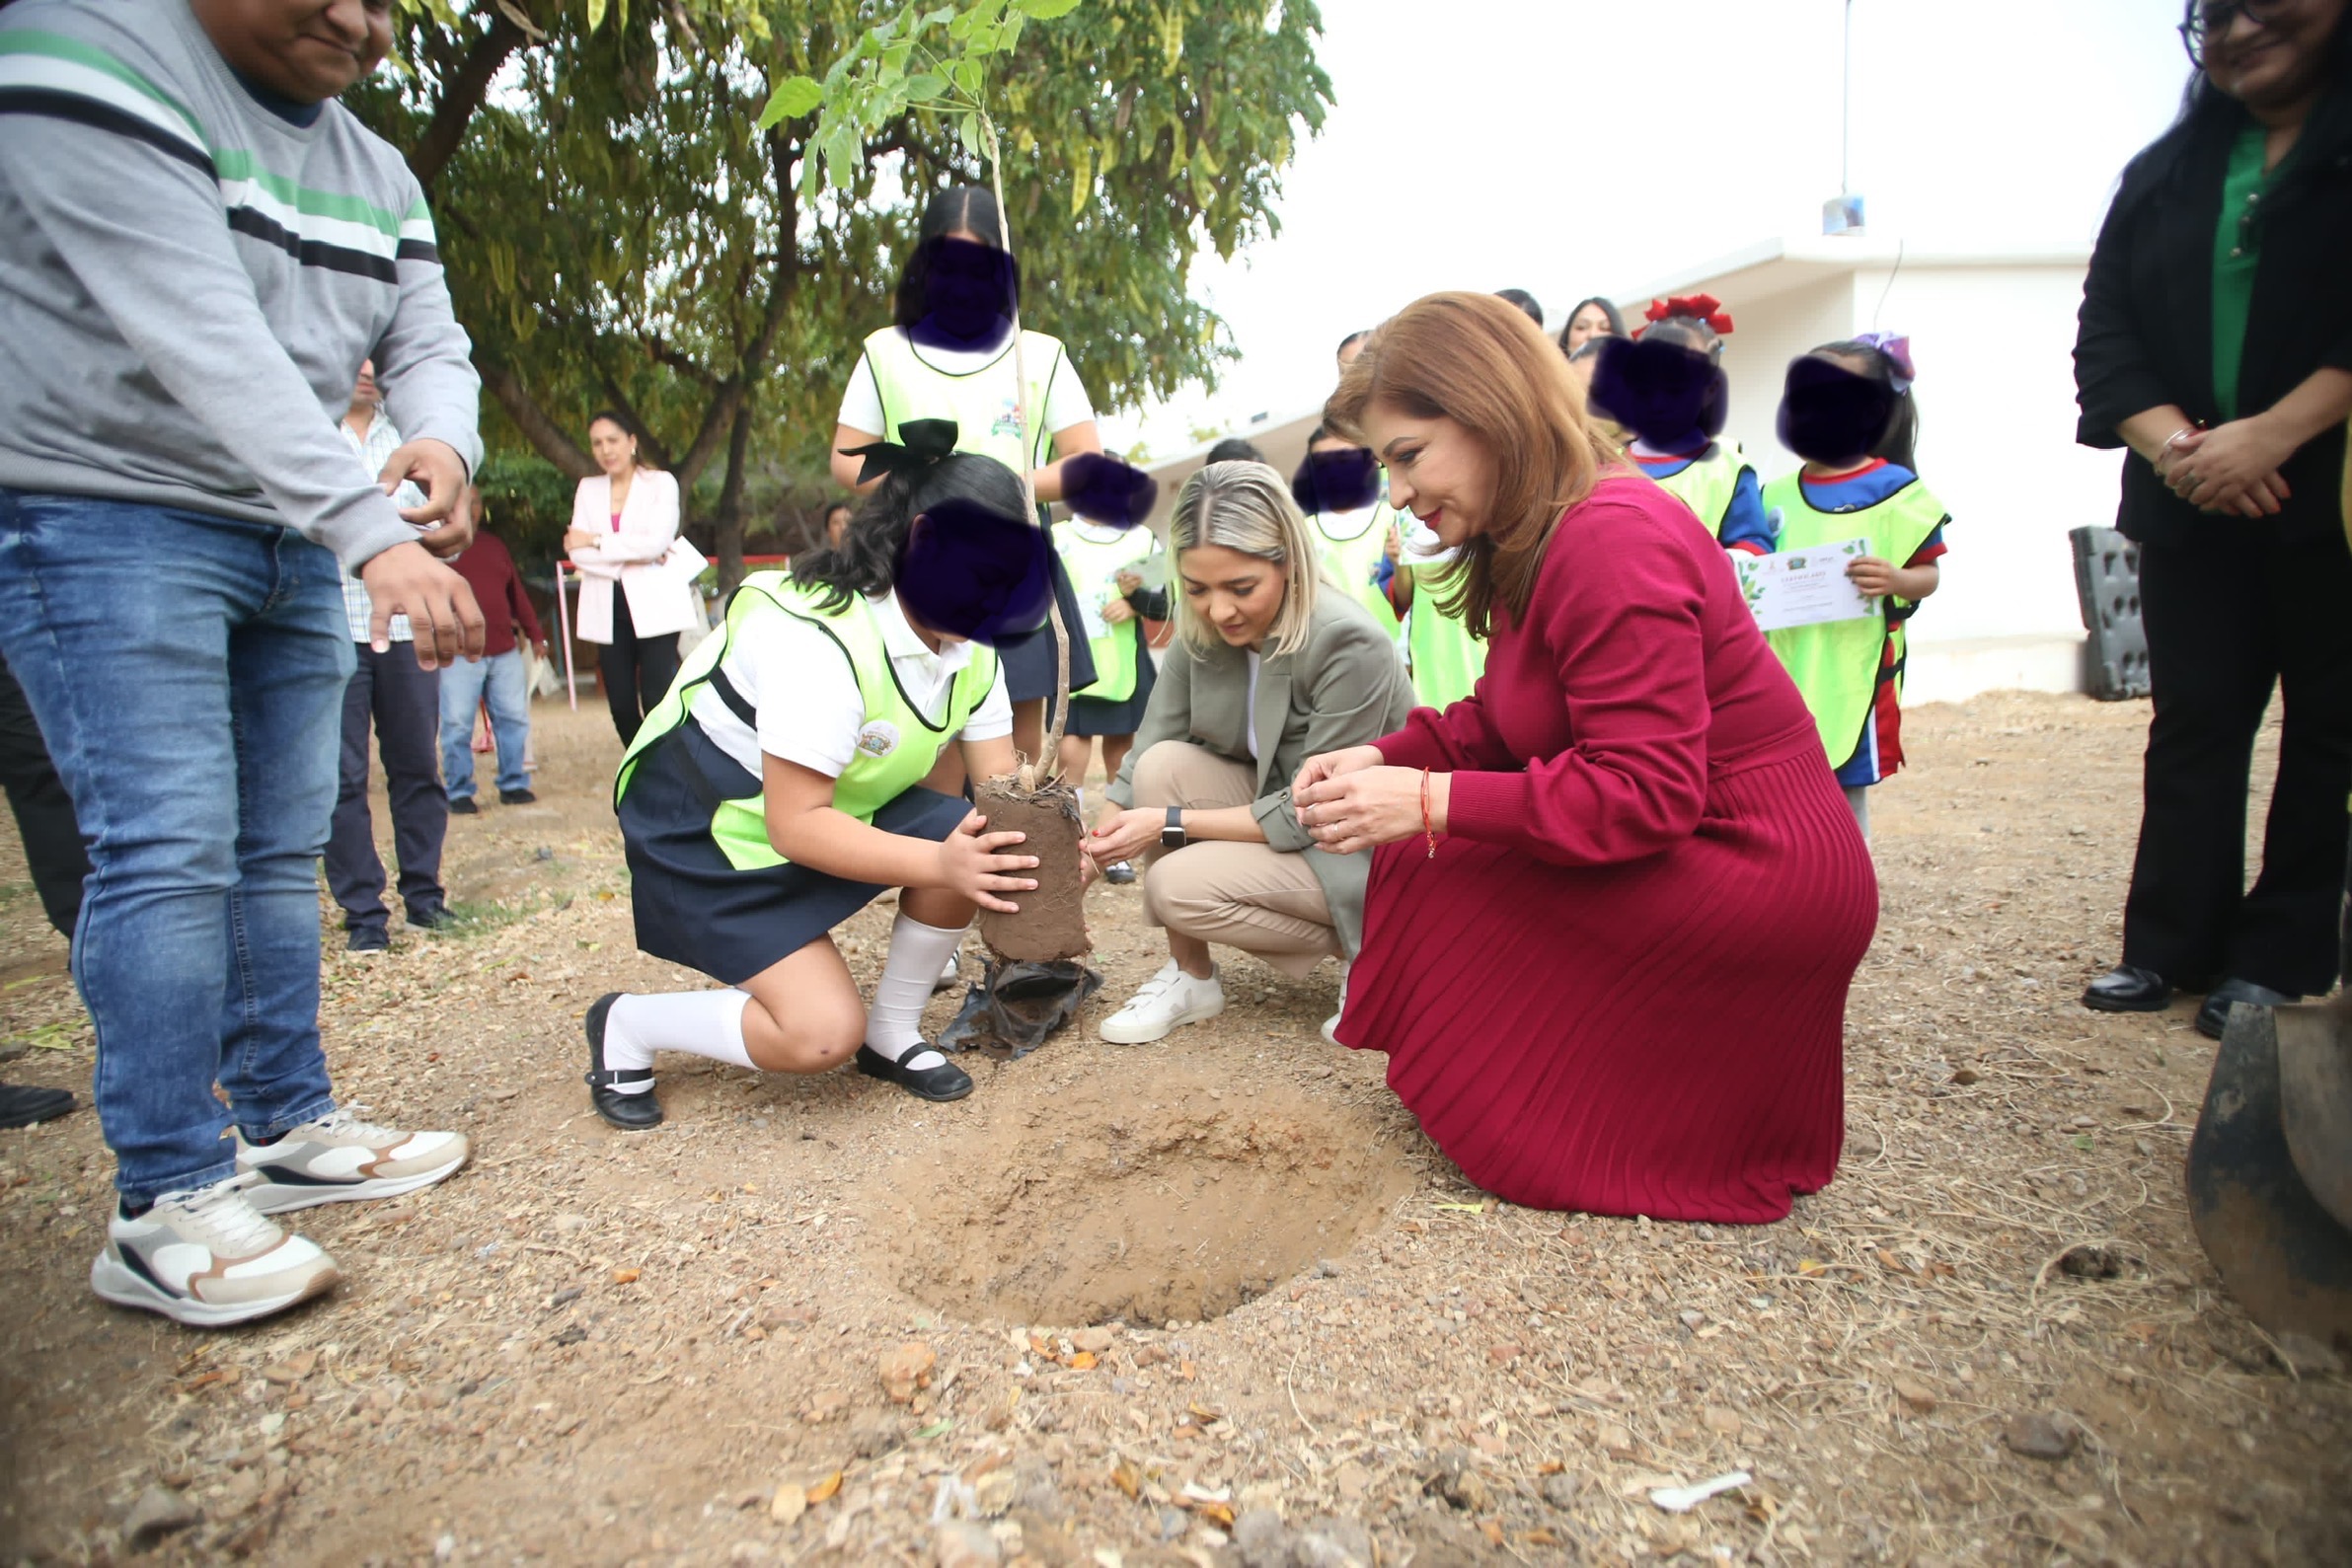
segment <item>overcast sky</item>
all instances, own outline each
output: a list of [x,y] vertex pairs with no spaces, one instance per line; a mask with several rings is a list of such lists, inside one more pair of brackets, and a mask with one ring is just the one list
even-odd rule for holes
[[[1817,235],[1821,202],[1840,189],[1842,0],[1324,0],[1321,57],[1337,101],[1319,139],[1306,143],[1284,182],[1281,233],[1223,263],[1211,254],[1194,267],[1195,288],[1227,321],[1244,355],[1215,394],[1189,393],[1159,409],[1105,416],[1103,433],[1114,450],[1141,438],[1161,458],[1186,447],[1193,424],[1243,425],[1252,413],[1292,414],[1325,394],[1337,339],[1433,289],[1526,287],[1555,316],[1586,293],[1622,294],[1770,237]],[[2123,162],[2170,119],[2186,71],[2173,0],[1854,0],[1852,187],[1867,198],[1870,234],[1921,245],[2026,246],[2090,239]]]

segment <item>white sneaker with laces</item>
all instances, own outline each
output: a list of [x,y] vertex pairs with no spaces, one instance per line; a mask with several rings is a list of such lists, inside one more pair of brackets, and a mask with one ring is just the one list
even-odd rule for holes
[[934,994],[950,989],[961,981],[960,944],[949,952],[942,972],[933,985]]
[[1339,1044],[1336,1037],[1336,1030],[1345,1010],[1348,979],[1347,970],[1343,968],[1335,1012],[1324,1021],[1321,1031],[1327,1042],[1335,1046]]
[[327,1117],[292,1128],[273,1143],[254,1145],[237,1135],[237,1160],[253,1207],[266,1215],[332,1203],[395,1197],[436,1183],[459,1169],[470,1156],[469,1140],[455,1132],[406,1132],[362,1121],[351,1106],[341,1106]]
[[163,1194],[144,1215],[128,1220],[117,1211],[109,1223],[107,1244],[91,1268],[94,1293],[114,1304],[152,1311],[192,1326],[226,1326],[272,1314],[332,1289],[341,1278],[332,1258],[314,1243],[285,1232],[252,1206],[247,1188],[251,1178],[240,1174],[196,1190]]
[[1100,1025],[1100,1038],[1111,1043],[1138,1044],[1160,1040],[1176,1027],[1212,1018],[1222,1012],[1226,1004],[1216,972],[1204,979],[1189,976],[1172,959],[1159,971],[1120,1009]]

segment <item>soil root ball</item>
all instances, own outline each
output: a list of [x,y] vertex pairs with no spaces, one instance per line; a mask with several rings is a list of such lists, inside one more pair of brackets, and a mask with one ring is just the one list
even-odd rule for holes
[[1083,828],[1077,791],[1060,785],[1024,791],[1015,779],[1001,778],[982,782],[975,790],[976,806],[987,819],[987,832],[1017,831],[1025,835],[1022,850],[1037,856],[1036,889],[1014,897],[1019,913],[980,912],[979,928],[984,944],[1001,959],[1045,963],[1080,957],[1093,949],[1086,928],[1079,860]]

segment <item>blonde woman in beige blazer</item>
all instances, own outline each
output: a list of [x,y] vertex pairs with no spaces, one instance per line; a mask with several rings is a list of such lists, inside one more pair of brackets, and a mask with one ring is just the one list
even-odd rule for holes
[[678,637],[701,614],[689,578],[670,558],[679,527],[679,496],[675,478],[641,461],[638,434],[620,414],[605,411],[590,421],[590,450],[602,473],[580,480],[565,547],[582,577],[576,625],[581,638],[602,644],[600,676],[614,722],[625,746],[633,739],[645,716],[664,696],[679,667]]

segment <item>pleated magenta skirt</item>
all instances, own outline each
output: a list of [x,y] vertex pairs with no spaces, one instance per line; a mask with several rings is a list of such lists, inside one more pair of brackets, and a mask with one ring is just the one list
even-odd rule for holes
[[1699,830],[1675,850],[1634,862],[1604,866],[1557,866],[1494,845],[1443,840],[1433,859],[1420,839],[1379,849],[1369,882],[1365,944],[1351,971],[1341,1043],[1389,1053],[1388,1082],[1436,1145],[1480,1188],[1526,1207],[1690,1221],[1767,1223],[1787,1215],[1793,1194],[1817,1191],[1834,1175],[1844,1137],[1842,1040],[1847,991],[1874,931],[1878,894],[1869,852],[1822,757],[1811,751],[1715,778]]

